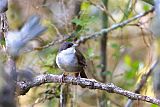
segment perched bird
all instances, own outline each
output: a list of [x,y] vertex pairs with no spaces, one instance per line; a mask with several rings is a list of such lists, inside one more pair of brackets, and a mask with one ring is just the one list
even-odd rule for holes
[[7,11],[8,9],[8,0],[0,0],[0,13],[3,13]]
[[56,62],[59,68],[63,70],[64,72],[63,74],[65,77],[66,73],[74,73],[76,77],[79,76],[81,76],[83,78],[87,78],[86,73],[85,75],[84,69],[86,66],[86,62],[85,58],[80,51],[76,48],[75,44],[74,44],[70,42],[64,42],[59,49],[59,51],[56,57]]
[[33,16],[31,16],[21,29],[20,31],[10,31],[7,33],[5,38],[7,51],[10,56],[15,57],[19,55],[20,53],[20,51],[26,44],[27,43],[31,40],[43,33],[46,29],[46,27],[43,27],[40,23],[40,17],[35,15]]

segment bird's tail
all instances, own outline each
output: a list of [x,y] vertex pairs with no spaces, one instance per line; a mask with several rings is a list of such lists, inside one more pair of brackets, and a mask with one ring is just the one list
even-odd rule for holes
[[88,78],[84,70],[80,72],[80,76],[83,78]]
[[43,33],[46,29],[46,27],[42,26],[40,23],[40,17],[36,15],[34,15],[30,17],[24,25],[20,31],[21,35],[23,41],[22,42],[26,43],[31,40]]

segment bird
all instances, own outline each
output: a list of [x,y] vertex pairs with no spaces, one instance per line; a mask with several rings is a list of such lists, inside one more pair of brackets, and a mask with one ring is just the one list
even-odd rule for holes
[[20,52],[21,49],[31,40],[37,37],[38,36],[40,36],[47,28],[41,25],[40,22],[40,17],[37,15],[32,15],[23,26],[20,30],[14,31],[8,31],[5,37],[6,45],[7,52],[11,57],[15,57],[19,56]]
[[73,44],[72,42],[64,42],[60,47],[58,53],[56,57],[56,63],[60,69],[64,71],[62,77],[62,79],[69,74],[75,74],[76,78],[77,77],[87,78],[87,76],[84,71],[86,66],[86,62],[85,58],[81,52],[77,49],[77,44]]
[[7,11],[8,9],[8,0],[0,0],[0,13],[3,13]]

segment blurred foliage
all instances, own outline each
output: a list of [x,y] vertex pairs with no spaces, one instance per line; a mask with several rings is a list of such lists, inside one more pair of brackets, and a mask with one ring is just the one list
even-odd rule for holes
[[15,29],[20,28],[24,20],[22,19],[20,18],[22,18],[21,14],[21,10],[19,6],[19,4],[18,6],[16,2],[11,2],[11,5],[10,3],[9,8],[7,16],[9,20],[9,26],[11,29]]
[[120,45],[116,44],[117,43],[112,43],[111,46],[115,51],[113,54],[113,56],[117,61],[120,57]]
[[127,66],[127,71],[125,72],[124,79],[128,81],[125,82],[125,87],[128,88],[132,87],[132,89],[134,85],[132,84],[135,84],[135,78],[136,80],[135,76],[136,78],[136,72],[137,72],[139,68],[139,63],[141,62],[138,61],[134,61],[129,55],[125,55],[124,60],[124,61]]
[[154,0],[141,0],[149,4],[154,5]]
[[56,33],[55,26],[51,20],[52,19],[45,19],[44,21],[43,19],[43,23],[46,27],[47,25],[48,30],[47,28],[48,31],[46,32],[49,33],[49,37],[50,35],[53,39],[52,35],[55,35]]
[[134,2],[136,1],[133,0],[133,2],[132,4],[132,0],[128,0],[128,2],[126,4],[124,11],[124,15],[121,21],[125,21],[124,20],[128,19],[128,18],[133,16],[132,11],[135,3]]
[[86,54],[88,59],[89,57],[89,59],[95,56],[93,48],[88,48]]
[[152,104],[151,107],[158,107],[158,105]]
[[57,49],[51,49],[53,50],[49,49],[47,49],[43,50],[43,51],[39,53],[39,57],[41,57],[41,61],[38,63],[41,65],[41,69],[46,72],[49,73],[57,74],[55,73],[57,73],[57,69],[55,68],[56,66],[55,61],[57,53]]
[[81,8],[80,17],[78,17],[80,18],[76,17],[72,19],[72,23],[74,23],[77,27],[77,28],[75,32],[76,34],[76,38],[78,34],[78,38],[80,35],[85,35],[86,33],[86,32],[90,31],[91,27],[90,29],[90,24],[92,24],[97,21],[98,16],[96,15],[90,15],[91,10],[92,12],[91,8],[91,4],[88,2],[83,2],[81,6]]

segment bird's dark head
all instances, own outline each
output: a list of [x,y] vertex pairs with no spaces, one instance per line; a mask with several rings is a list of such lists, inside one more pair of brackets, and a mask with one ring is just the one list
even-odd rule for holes
[[63,50],[67,50],[65,49],[72,47],[74,44],[70,42],[65,42],[60,46],[59,51],[60,52]]

